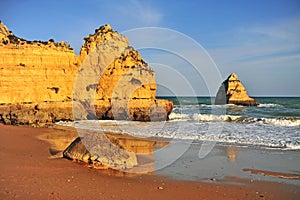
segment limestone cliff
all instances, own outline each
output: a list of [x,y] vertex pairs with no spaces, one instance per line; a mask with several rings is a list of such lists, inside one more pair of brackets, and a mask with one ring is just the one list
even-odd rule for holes
[[79,100],[80,102],[84,101],[84,106],[87,111],[95,109],[96,115],[94,118],[103,119],[117,119],[149,121],[166,120],[173,107],[172,102],[164,100],[156,100],[156,92],[155,73],[151,67],[143,60],[137,51],[130,47],[127,38],[113,30],[109,25],[105,25],[96,30],[95,33],[84,38],[86,42],[82,47],[80,54],[83,61],[81,70],[77,77],[77,82],[75,83],[74,98]]
[[219,105],[226,104],[232,104],[250,106],[255,106],[260,104],[257,101],[250,97],[248,95],[245,88],[241,82],[238,78],[238,76],[234,73],[232,73],[222,84],[220,87],[216,96],[215,104]]
[[[172,102],[164,100],[156,100],[156,94],[155,73],[129,44],[126,37],[117,33],[108,25],[102,26],[92,34],[86,37],[79,56],[75,55],[73,49],[67,44],[63,42],[57,43],[51,39],[47,42],[37,41],[27,41],[12,34],[2,22],[0,24],[0,121],[7,124],[33,124],[41,126],[49,124],[59,120],[74,120],[74,118],[86,119],[91,116],[90,110],[94,110],[98,119],[124,119],[149,121],[155,119],[159,120],[166,119],[173,107]],[[90,78],[90,72],[83,66],[92,66],[94,73],[94,77]],[[86,76],[84,81],[78,84],[78,77],[80,73]],[[72,106],[80,111],[73,115]],[[86,86],[78,93],[78,85]],[[85,103],[93,98],[92,102]]]
[[14,36],[1,22],[0,27],[0,94],[0,104],[31,103],[61,101],[65,101],[72,98],[71,93],[73,88],[74,78],[80,66],[79,60],[70,46],[63,42],[59,43],[55,43],[52,39],[47,42],[35,41],[28,41]]

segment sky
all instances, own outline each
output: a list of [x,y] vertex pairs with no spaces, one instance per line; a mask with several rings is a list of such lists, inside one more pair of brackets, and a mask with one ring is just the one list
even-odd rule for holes
[[[109,23],[113,29],[121,33],[137,28],[150,27],[158,27],[169,30],[174,30],[199,44],[206,51],[218,70],[222,79],[226,79],[230,73],[235,72],[244,85],[251,96],[300,96],[300,0],[253,0],[249,1],[243,0],[221,0],[165,1],[144,1],[130,0],[126,1],[92,0],[79,1],[71,0],[54,0],[50,1],[36,0],[1,0],[0,5],[0,19],[15,35],[30,40],[48,40],[52,38],[56,41],[67,41],[78,53],[83,43],[83,38],[92,33],[100,26]],[[205,86],[209,77],[196,76],[190,61],[175,58],[169,53],[159,51],[140,49],[141,56],[149,63],[153,65],[157,73],[158,83],[164,80],[171,80],[167,83],[175,87],[173,94],[184,95],[192,95],[175,75],[170,78],[173,73],[169,73],[167,69],[175,72],[190,84],[196,95],[206,96],[215,93],[220,83],[215,83],[211,92]],[[183,50],[195,58],[199,57],[192,48]],[[169,88],[168,84],[162,87]],[[162,89],[159,93],[163,95]],[[178,46],[182,45],[179,41]],[[160,66],[168,66],[164,68]]]

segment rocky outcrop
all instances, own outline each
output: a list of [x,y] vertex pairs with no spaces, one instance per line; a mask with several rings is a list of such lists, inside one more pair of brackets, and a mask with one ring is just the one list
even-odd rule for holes
[[119,146],[114,144],[103,134],[96,134],[90,133],[81,138],[79,137],[72,142],[66,149],[63,153],[63,156],[69,159],[83,162],[91,164],[96,168],[105,168],[124,169],[131,168],[137,165],[137,159],[135,153],[131,152],[125,150]]
[[[121,133],[114,133],[98,131],[93,131],[81,130],[81,138],[78,137],[78,131],[73,127],[54,125],[53,127],[55,131],[49,132],[45,132],[45,134],[39,135],[38,138],[46,142],[50,143],[51,147],[48,149],[51,154],[51,158],[60,158],[64,157],[75,161],[87,163],[89,167],[101,168],[130,169],[134,166],[136,172],[149,172],[155,170],[154,161],[154,153],[159,148],[161,148],[169,144],[169,142],[156,138],[143,138]],[[97,147],[97,144],[103,144],[102,147]],[[107,158],[105,162],[102,162],[102,159]],[[115,158],[108,157],[110,155]],[[129,171],[133,173],[133,170]]]
[[259,102],[248,96],[248,95],[245,88],[241,82],[238,78],[238,76],[234,73],[232,73],[222,84],[219,89],[217,95],[216,94],[215,104],[219,105],[226,104],[232,104],[248,106],[254,106],[259,105]]
[[[97,119],[117,119],[149,121],[166,120],[173,107],[172,102],[164,100],[156,100],[156,94],[155,71],[143,60],[137,51],[130,47],[127,38],[119,34],[108,25],[105,25],[96,30],[94,34],[92,34],[85,38],[85,43],[82,48],[80,54],[84,59],[81,70],[77,78],[78,86],[76,83],[75,98],[85,102],[86,110],[94,110],[89,108],[90,104],[95,105],[96,115]],[[92,98],[93,103],[89,102]],[[94,77],[90,74],[97,75]],[[89,77],[88,81],[85,77]]]
[[129,44],[126,37],[117,33],[108,25],[102,26],[92,34],[86,37],[79,56],[75,55],[73,49],[67,44],[63,42],[58,43],[51,39],[47,42],[37,41],[27,41],[12,34],[4,25],[0,22],[0,94],[0,122],[7,124],[34,124],[39,126],[48,125],[56,121],[63,120],[86,119],[115,119],[138,120],[146,121],[167,119],[173,107],[172,102],[164,100],[156,100],[156,94],[155,73],[152,69]]
[[[115,169],[122,170],[130,169],[134,167],[146,169],[144,165],[146,161],[150,163],[154,163],[154,151],[165,146],[169,144],[169,142],[163,141],[159,141],[152,138],[140,138],[125,134],[121,134],[91,131],[89,132],[85,131],[82,135],[82,137],[77,137],[63,152],[63,157],[68,159],[86,163],[95,168],[111,168]],[[63,138],[61,132],[59,138],[54,139],[56,144]],[[54,134],[45,136],[44,140],[48,141]],[[154,166],[148,165],[148,171],[154,171]],[[68,130],[68,140],[70,135]],[[65,145],[65,141],[61,141],[60,143],[64,142]],[[78,134],[76,131],[74,135]]]
[[[72,102],[66,101],[68,102],[54,102],[32,103],[28,103],[8,104],[0,105],[0,123],[11,125],[31,125],[35,127],[48,126],[58,121],[74,121],[73,110],[72,112],[73,107],[83,107],[80,103],[76,102]],[[82,111],[82,113],[77,113],[77,115],[86,116],[86,112]]]

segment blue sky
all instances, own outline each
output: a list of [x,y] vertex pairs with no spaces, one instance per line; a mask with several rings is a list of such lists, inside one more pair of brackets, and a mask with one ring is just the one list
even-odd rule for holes
[[[135,28],[151,26],[173,29],[189,36],[204,47],[217,65],[222,77],[226,78],[231,72],[236,72],[248,90],[249,94],[253,96],[300,96],[300,0],[287,0],[241,1],[232,0],[180,1],[138,1],[134,0],[124,1],[94,1],[88,0],[84,1],[60,0],[45,1],[39,0],[1,0],[0,5],[0,18],[14,34],[29,40],[47,40],[52,38],[58,41],[66,41],[78,52],[83,42],[83,38],[92,32],[101,25],[108,23],[116,30],[120,32]],[[196,79],[191,82],[196,91],[197,95],[207,95],[207,93],[197,86]],[[146,61],[151,63],[151,56],[141,52]],[[189,95],[182,89],[182,95]],[[186,67],[181,64],[181,68]]]

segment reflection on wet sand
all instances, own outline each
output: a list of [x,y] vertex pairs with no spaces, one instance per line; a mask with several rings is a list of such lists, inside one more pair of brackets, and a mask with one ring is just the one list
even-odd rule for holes
[[[117,170],[108,170],[108,174],[120,175],[122,176],[126,174],[122,173],[125,171],[131,173],[150,173],[154,171],[155,167],[154,151],[158,148],[161,148],[168,144],[168,142],[156,139],[150,138],[140,138],[132,136],[125,134],[121,134],[111,133],[105,132],[104,134],[111,143],[126,151],[134,153],[137,159],[137,165],[131,169],[127,169],[122,172],[118,172]],[[39,135],[39,139],[44,140],[50,143],[51,147],[49,150],[51,155],[50,158],[63,158],[62,152],[79,136],[75,128],[58,126],[57,125],[55,134],[52,133],[50,134],[47,133],[40,136]],[[91,165],[87,165],[89,167],[98,168]],[[107,169],[107,167],[103,167],[103,169]],[[125,176],[130,176],[130,173]]]
[[235,146],[228,146],[226,149],[227,156],[230,162],[235,162],[237,158],[237,154],[238,150]]
[[258,174],[266,176],[270,176],[279,178],[288,179],[296,180],[300,180],[300,175],[298,174],[285,173],[277,172],[268,171],[262,170],[252,169],[244,168],[246,169],[242,169],[244,170],[242,171],[249,172],[252,174]]

